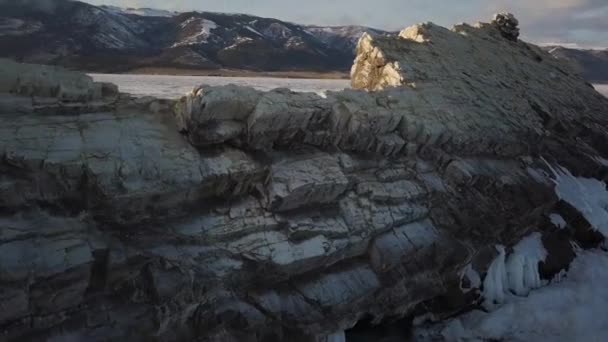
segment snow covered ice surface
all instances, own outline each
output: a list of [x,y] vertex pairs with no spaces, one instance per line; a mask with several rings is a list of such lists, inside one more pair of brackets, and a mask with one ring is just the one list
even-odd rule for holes
[[578,256],[572,264],[568,273],[560,281],[556,279],[548,286],[531,291],[527,297],[508,296],[506,304],[492,312],[473,311],[452,320],[429,327],[417,327],[414,340],[418,342],[443,341],[476,341],[531,342],[536,341],[567,342],[576,341],[603,342],[608,341],[608,292],[606,287],[608,283],[608,253],[598,250],[580,251]]
[[329,90],[336,91],[350,87],[350,80],[312,79],[297,79],[275,78],[247,77],[228,77],[149,75],[115,74],[90,74],[96,82],[110,82],[118,85],[121,92],[129,93],[135,96],[153,96],[159,98],[164,98],[175,99],[180,97],[191,91],[194,87],[202,84],[212,86],[232,84],[243,86],[250,86],[260,90],[266,91],[277,88],[288,88],[297,92],[314,92],[321,95]]
[[[230,77],[151,75],[121,74],[90,74],[97,82],[110,82],[119,86],[120,91],[141,97],[146,96],[175,99],[180,97],[191,91],[194,87],[203,84],[214,86],[233,84],[253,87],[257,89],[267,91],[276,88],[288,88],[298,92],[314,92],[321,95],[328,91],[338,91],[350,87],[350,80],[312,79],[297,79],[253,77]],[[608,85],[595,85],[596,89],[608,97]]]

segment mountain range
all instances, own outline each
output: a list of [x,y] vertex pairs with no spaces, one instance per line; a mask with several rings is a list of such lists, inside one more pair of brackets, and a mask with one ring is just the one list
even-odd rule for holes
[[608,49],[598,50],[590,50],[574,49],[557,46],[544,47],[555,57],[568,60],[586,79],[592,82],[604,83],[608,82]]
[[[145,8],[121,8],[110,6],[97,6],[72,0],[26,0],[14,1],[0,0],[0,56],[26,62],[61,65],[80,70],[103,72],[123,72],[146,67],[217,70],[222,69],[235,69],[257,71],[348,71],[354,59],[354,50],[359,37],[365,32],[375,35],[385,35],[391,32],[360,26],[311,26],[249,15],[208,12],[174,12]],[[608,81],[608,51],[594,51],[576,50],[559,47],[547,47],[555,56],[571,60],[590,81]]]

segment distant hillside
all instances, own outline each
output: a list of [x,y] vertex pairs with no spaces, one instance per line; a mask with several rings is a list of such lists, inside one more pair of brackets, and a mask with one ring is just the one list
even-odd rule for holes
[[558,58],[565,59],[571,62],[583,75],[587,79],[591,82],[608,83],[608,49],[602,50],[587,50],[571,49],[558,46],[553,46],[551,47],[545,47],[551,54]]
[[349,69],[354,57],[354,47],[362,32],[382,35],[382,31],[357,26],[335,27],[304,26],[278,20],[240,14],[209,13],[201,12],[178,13],[149,9],[124,9],[108,6],[94,6],[83,2],[63,0],[31,1],[23,2],[0,2],[0,56],[31,62],[57,64],[89,70],[102,71],[123,71],[144,67],[166,67],[211,69],[228,68],[267,71],[302,70],[309,71],[345,71]]
[[[300,71],[313,72],[348,71],[354,59],[354,50],[359,37],[365,32],[375,35],[384,35],[388,32],[360,26],[343,26],[333,27],[300,25],[275,19],[239,14],[200,12],[181,13],[145,8],[138,9],[109,6],[94,6],[83,2],[67,0],[16,0],[12,1],[0,1],[0,56],[33,63],[56,64],[82,70],[104,72],[121,72],[151,68],[166,70],[178,68],[186,70],[206,70],[233,69],[255,71]],[[591,82],[608,82],[608,51],[576,50],[559,47],[546,47],[556,57],[569,59]]]

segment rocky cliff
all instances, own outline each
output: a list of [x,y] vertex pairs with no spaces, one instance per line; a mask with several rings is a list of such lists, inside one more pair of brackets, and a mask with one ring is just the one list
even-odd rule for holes
[[[86,76],[53,68],[0,62],[0,110],[0,323],[2,340],[171,341],[342,341],[356,333],[353,327],[398,321],[403,331],[414,316],[429,313],[441,318],[472,306],[500,304],[507,292],[522,295],[567,267],[575,254],[574,245],[588,248],[600,245],[608,231],[604,177],[607,169],[608,102],[568,66],[534,46],[517,40],[497,22],[445,29],[429,23],[411,27],[392,37],[361,38],[352,77],[356,89],[330,93],[325,97],[282,89],[265,92],[238,86],[199,87],[177,102],[147,98],[135,99],[107,84],[95,84]],[[521,245],[533,245],[543,253],[530,252]]]

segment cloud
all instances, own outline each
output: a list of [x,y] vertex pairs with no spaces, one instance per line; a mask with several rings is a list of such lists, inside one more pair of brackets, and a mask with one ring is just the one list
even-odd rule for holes
[[536,13],[532,15],[527,15],[524,11],[522,19],[522,30],[534,40],[542,42],[550,40],[562,43],[575,42],[581,46],[585,47],[598,46],[608,46],[608,3],[604,0],[562,0],[555,3],[553,8],[549,10],[545,10],[538,8]]

